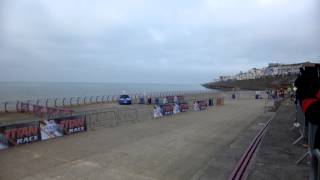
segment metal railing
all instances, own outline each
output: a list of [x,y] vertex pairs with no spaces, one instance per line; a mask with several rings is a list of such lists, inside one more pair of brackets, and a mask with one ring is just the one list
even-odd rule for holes
[[[109,95],[84,96],[78,97],[72,97],[52,98],[48,98],[28,100],[8,101],[0,102],[0,112],[3,113],[13,112],[17,112],[19,106],[20,107],[21,102],[27,103],[35,105],[39,105],[47,107],[69,107],[82,105],[93,104],[105,103],[116,102],[121,94],[111,94]],[[214,93],[216,91],[208,90],[198,90],[196,91],[175,91],[159,92],[137,93],[129,93],[129,95],[132,99],[133,104],[134,103],[138,103],[138,100],[140,96],[151,97],[151,98],[158,97],[173,96],[182,95],[201,94],[202,95],[210,93]]]
[[[98,110],[86,111],[75,113],[75,115],[85,115],[88,129],[94,129],[102,127],[113,127],[118,126],[123,123],[133,123],[142,122],[142,121],[154,119],[152,106],[142,106],[140,107],[132,107],[116,108],[118,107],[113,108],[109,108],[102,110]],[[209,98],[199,98],[197,99],[191,99],[184,101],[189,104],[189,108],[187,112],[191,112],[194,111],[192,107],[193,107],[193,101],[204,100],[208,102]],[[220,98],[223,100],[223,97]]]

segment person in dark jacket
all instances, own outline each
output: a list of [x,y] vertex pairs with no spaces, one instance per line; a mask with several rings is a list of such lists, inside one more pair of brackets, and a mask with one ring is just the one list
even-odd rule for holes
[[[320,125],[320,69],[319,65],[317,65],[313,67],[309,67],[301,68],[300,70],[300,74],[294,83],[297,88],[296,94],[296,98],[304,113],[306,121],[318,126]],[[320,148],[320,131],[318,130],[316,134],[315,141],[315,146],[316,148]]]

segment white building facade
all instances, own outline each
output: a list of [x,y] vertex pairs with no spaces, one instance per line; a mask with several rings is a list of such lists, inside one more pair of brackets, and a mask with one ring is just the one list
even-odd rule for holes
[[269,76],[283,76],[290,75],[299,74],[301,68],[306,66],[313,65],[313,63],[307,62],[302,62],[304,63],[289,64],[269,63],[268,66],[261,69],[253,68],[246,72],[241,72],[235,75],[224,76],[220,76],[219,79],[221,81],[240,80],[257,79]]

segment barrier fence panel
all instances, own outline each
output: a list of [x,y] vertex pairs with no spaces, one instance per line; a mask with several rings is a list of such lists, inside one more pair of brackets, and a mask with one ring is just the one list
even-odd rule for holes
[[107,111],[91,111],[79,113],[77,114],[85,114],[87,121],[88,130],[89,129],[94,129],[98,127],[102,127],[115,126],[119,125],[121,123],[130,122],[134,122],[153,119],[152,118],[152,111],[151,107],[147,107],[149,108],[139,108],[121,109],[117,108],[115,109],[111,109]]
[[316,149],[316,135],[318,130],[318,126],[313,124],[309,123],[308,134],[308,140],[310,157],[311,165],[309,177],[310,180],[318,180],[320,179],[319,162],[320,159],[319,154],[319,149]]
[[138,108],[137,111],[137,121],[142,121],[149,120],[153,119],[153,109],[151,107],[147,107],[145,108]]
[[170,104],[164,104],[162,107],[163,115],[172,115],[173,113],[173,106]]
[[306,123],[304,115],[299,104],[300,103],[297,103],[296,108],[296,122],[295,126],[297,126],[299,130],[300,136],[300,137],[296,139],[293,143],[294,144],[298,143],[300,141],[305,137],[306,133],[305,134],[306,127]]
[[316,148],[317,136],[318,126],[313,124],[309,122],[307,126],[307,122],[299,104],[301,103],[297,103],[296,108],[296,120],[294,125],[299,129],[300,136],[297,140],[292,143],[295,144],[305,137],[306,132],[307,130],[308,138],[308,146],[309,144],[308,150],[305,154],[300,157],[296,162],[298,164],[303,161],[303,160],[309,156],[310,158],[310,163],[311,165],[309,175],[309,179],[312,180],[319,180],[320,178],[320,172],[319,168],[320,168],[319,164],[320,158],[320,153],[319,149]]
[[178,104],[180,105],[180,110],[181,112],[185,112],[189,111],[190,107],[189,109],[189,104],[187,103],[182,103]]
[[88,129],[94,129],[100,127],[107,127],[116,126],[117,124],[117,118],[116,111],[104,111],[102,112],[97,112],[87,113],[85,114],[87,122]]
[[138,114],[137,109],[129,109],[121,110],[123,109],[118,109],[118,117],[117,124],[119,124],[125,122],[136,122],[138,117],[137,112]]

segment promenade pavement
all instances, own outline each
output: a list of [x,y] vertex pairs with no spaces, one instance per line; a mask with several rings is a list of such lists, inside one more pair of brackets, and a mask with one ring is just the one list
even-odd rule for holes
[[308,158],[307,158],[299,164],[294,163],[307,152],[307,148],[302,145],[307,143],[305,138],[304,141],[301,141],[295,145],[291,144],[298,138],[299,134],[297,130],[291,130],[293,123],[295,119],[295,107],[292,101],[287,100],[280,106],[265,135],[256,155],[254,160],[248,172],[248,180],[307,180],[309,171]]
[[190,112],[164,118],[136,123],[126,123],[114,128],[100,128],[71,136],[21,146],[2,151],[0,151],[0,180],[85,180],[89,179],[102,180],[108,179],[113,180],[123,179],[138,180],[189,179],[226,179],[229,175],[245,149],[255,135],[263,126],[272,113],[264,113],[265,100],[255,100],[243,100],[227,101],[224,106],[217,106],[202,112]]

